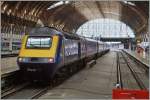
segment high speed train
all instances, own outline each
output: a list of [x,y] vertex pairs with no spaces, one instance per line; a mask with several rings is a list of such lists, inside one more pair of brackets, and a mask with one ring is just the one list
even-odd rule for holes
[[92,59],[95,59],[105,53],[109,51],[109,49],[106,43],[90,39],[87,39],[76,34],[71,34],[64,32],[59,31],[54,28],[44,27],[40,27],[38,28],[34,28],[30,33],[25,35],[22,40],[22,44],[17,61],[18,64],[24,76],[26,76],[28,79],[49,80],[53,79],[55,76],[60,74],[61,76],[65,75],[69,75],[73,72],[78,70],[81,66],[85,64]]

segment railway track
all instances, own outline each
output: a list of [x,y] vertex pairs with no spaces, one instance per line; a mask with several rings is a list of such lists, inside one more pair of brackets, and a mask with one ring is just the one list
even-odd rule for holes
[[[85,67],[84,63],[83,65],[77,64],[76,66],[80,67],[79,68],[70,73],[64,73],[63,70],[59,70],[61,71],[58,73],[60,75],[56,75],[56,77],[48,84],[43,85],[39,82],[35,82],[29,83],[21,84],[18,86],[11,87],[1,93],[1,98],[4,99],[36,99],[45,93],[49,90],[61,84],[66,80],[72,76],[73,75],[79,72],[84,68],[85,68]],[[69,65],[72,66],[74,65]],[[68,75],[65,75],[66,74]]]
[[145,71],[146,69],[142,67],[143,66],[137,64],[133,59],[134,58],[130,58],[129,56],[122,52],[117,52],[117,82],[116,87],[119,88],[123,88],[136,89],[147,90],[148,88],[149,80],[148,82],[149,78],[148,75],[145,73],[148,71]]
[[117,53],[117,86],[116,84],[117,88],[123,88],[122,78],[120,66],[119,57],[119,53]]
[[24,88],[28,85],[30,84],[28,83],[23,83],[25,84],[21,84],[18,86],[12,86],[7,89],[6,89],[1,92],[1,96],[2,100],[4,98],[6,98],[18,91],[22,90]]
[[13,89],[10,89],[12,90],[4,93],[3,93],[1,98],[4,99],[35,99],[42,95],[43,94],[52,87],[47,85],[32,84],[34,83],[30,84],[32,83],[28,84],[30,83],[26,84],[20,86]]
[[29,82],[31,83],[27,82],[19,85],[18,86],[14,86],[10,87],[7,89],[3,91],[2,91],[1,95],[1,99],[36,99],[45,93],[47,93],[45,92],[61,84],[62,83],[74,74],[75,74],[74,72],[71,76],[63,78],[62,77],[58,77],[58,76],[53,79],[50,83],[34,82]]
[[144,69],[148,77],[149,73],[149,67],[143,63],[141,63],[136,57],[136,59],[132,56],[127,53],[128,52],[123,51],[126,55],[127,56],[131,59],[133,60],[133,63],[134,61],[136,65],[141,67],[138,68],[141,68],[142,71]]
[[[47,91],[59,85],[69,78],[73,75],[82,70],[82,69],[83,68],[85,67],[81,67],[81,69],[77,70],[79,71],[73,72],[71,73],[73,74],[69,74],[71,75],[67,77],[63,77],[59,75],[56,75],[58,76],[54,78],[53,81],[47,84],[41,84],[40,82],[36,82],[28,83],[21,84],[18,86],[11,87],[7,89],[1,93],[1,98],[4,99],[36,99],[42,95]],[[64,74],[63,76],[65,76]]]

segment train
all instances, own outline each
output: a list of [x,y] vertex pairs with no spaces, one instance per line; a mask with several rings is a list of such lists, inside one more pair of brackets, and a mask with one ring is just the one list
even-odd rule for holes
[[109,51],[109,48],[107,44],[103,42],[91,39],[88,39],[84,37],[82,37],[76,34],[71,34],[67,32],[60,31],[54,28],[50,27],[38,27],[34,28],[27,34],[23,37],[22,42],[21,48],[18,55],[17,62],[19,66],[21,72],[27,79],[32,80],[44,80],[48,81],[51,80],[56,77],[60,76],[64,77],[68,75],[70,75],[74,72],[80,69],[81,69],[82,64],[84,66],[87,62],[93,59],[95,59]]
[[[1,56],[3,57],[4,56],[17,55],[18,55],[19,51],[21,47],[21,40],[19,40],[13,39],[12,41],[12,45],[9,40],[5,39],[2,38],[1,45]],[[10,50],[10,44],[12,46],[12,50]]]
[[[16,34],[12,34],[12,35],[9,33],[1,33],[1,56],[4,57],[10,56],[15,55],[13,56],[18,55],[19,51],[21,47],[21,41],[22,35]],[[11,39],[12,37],[12,41]]]

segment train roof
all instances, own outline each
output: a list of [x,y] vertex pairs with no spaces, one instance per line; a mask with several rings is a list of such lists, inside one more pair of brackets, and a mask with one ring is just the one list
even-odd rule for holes
[[37,28],[33,28],[29,33],[29,35],[38,36],[52,36],[56,34],[60,34],[61,36],[62,33],[53,28],[45,27],[35,27]]
[[103,44],[106,43],[99,40],[97,41],[99,44]]
[[89,38],[85,38],[85,40],[93,42],[98,42],[100,44],[106,44],[106,43],[102,41]]
[[85,40],[93,42],[97,42],[98,41],[90,38],[85,38]]
[[65,38],[72,39],[80,40],[78,39],[80,39],[79,35],[75,34],[71,34],[64,32],[64,34]]
[[37,28],[33,28],[29,33],[29,35],[34,36],[52,36],[57,34],[60,35],[65,36],[65,38],[70,39],[80,39],[78,35],[76,34],[72,34],[65,32],[63,32],[51,27],[35,27]]

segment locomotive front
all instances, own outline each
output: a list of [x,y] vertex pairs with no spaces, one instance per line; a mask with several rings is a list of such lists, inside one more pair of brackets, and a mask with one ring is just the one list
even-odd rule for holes
[[42,29],[43,35],[42,32],[39,36],[39,34],[33,34],[25,35],[22,42],[22,46],[17,60],[19,66],[21,71],[22,71],[23,75],[29,79],[33,80],[34,79],[42,80],[45,79],[50,79],[53,75],[57,67],[56,68],[56,64],[59,63],[55,60],[57,60],[58,53],[57,52],[59,40],[59,35],[53,33],[52,35],[51,31],[48,31],[45,35]]

